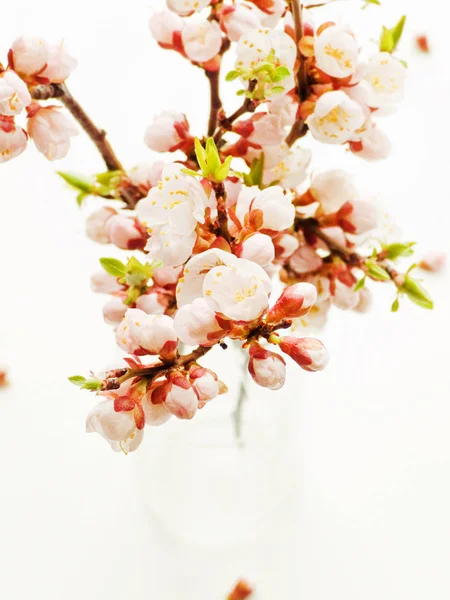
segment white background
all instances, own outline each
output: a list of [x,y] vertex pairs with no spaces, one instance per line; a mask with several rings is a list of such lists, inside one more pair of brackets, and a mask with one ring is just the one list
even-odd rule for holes
[[[12,386],[0,395],[0,597],[16,600],[27,598],[113,600],[137,596],[170,600],[220,600],[237,576],[250,576],[259,587],[262,599],[349,600],[448,600],[450,593],[450,408],[448,274],[426,278],[437,305],[432,314],[404,302],[399,313],[390,314],[391,290],[379,284],[372,313],[362,316],[336,311],[322,336],[333,355],[328,370],[320,375],[298,374],[298,402],[304,405],[303,447],[304,451],[304,498],[297,509],[282,511],[289,544],[275,536],[254,549],[241,549],[245,560],[186,549],[175,551],[150,521],[137,492],[134,458],[113,454],[98,437],[84,435],[84,418],[92,399],[66,383],[67,375],[102,367],[114,357],[111,334],[100,318],[101,299],[90,294],[88,279],[103,251],[85,240],[82,216],[69,192],[52,172],[53,168],[30,146],[25,155],[0,167],[1,196],[0,241],[0,356],[10,364]],[[144,125],[162,108],[176,108],[188,113],[194,132],[201,132],[207,117],[206,83],[202,75],[176,55],[160,50],[151,39],[146,25],[152,8],[141,0],[66,3],[55,0],[26,1],[3,8],[0,24],[1,54],[5,57],[11,41],[20,33],[37,33],[55,41],[63,37],[80,63],[69,84],[73,92],[108,133],[123,162],[128,166],[152,158],[142,141]],[[363,190],[394,216],[406,240],[420,240],[422,249],[449,250],[449,107],[450,97],[448,10],[442,1],[395,0],[362,12],[358,1],[336,3],[316,16],[316,23],[342,13],[366,39],[377,35],[382,21],[391,26],[404,11],[410,18],[401,53],[411,66],[407,100],[396,115],[382,125],[391,137],[395,150],[387,163],[367,164],[334,150],[316,157],[316,167],[344,164],[355,173]],[[56,167],[90,173],[103,168],[91,143],[82,134],[75,139],[70,155]],[[433,53],[427,57],[414,52],[413,37],[420,32],[428,33]],[[292,550],[302,546],[302,556]]]

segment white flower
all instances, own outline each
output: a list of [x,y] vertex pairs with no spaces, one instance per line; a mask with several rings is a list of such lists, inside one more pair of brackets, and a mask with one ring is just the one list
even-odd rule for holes
[[268,185],[275,182],[279,183],[281,187],[294,190],[306,180],[307,176],[307,170],[311,160],[311,150],[293,146],[289,148],[285,143],[277,148],[272,148],[264,149],[264,165],[263,184]]
[[379,210],[372,204],[365,201],[354,201],[348,205],[348,210],[346,210],[347,206],[342,209],[346,213],[343,217],[344,220],[351,225],[351,231],[348,232],[358,235],[365,233],[374,229],[379,225]]
[[369,118],[365,123],[361,129],[356,132],[357,138],[350,142],[350,150],[356,155],[366,160],[373,161],[386,159],[389,155],[391,151],[391,142],[384,132],[374,125],[373,121]]
[[44,39],[37,37],[27,37],[21,36],[14,41],[11,47],[12,61],[12,68],[17,72],[23,75],[28,76],[40,73],[44,68],[47,62],[48,56],[48,46]]
[[111,217],[117,214],[117,212],[114,208],[105,206],[91,213],[86,220],[86,235],[92,240],[98,243],[106,244],[110,242],[110,237],[106,230],[106,223]]
[[179,279],[176,292],[177,303],[178,307],[193,303],[196,299],[202,297],[203,282],[206,275],[210,270],[217,266],[236,266],[239,259],[231,253],[215,248],[193,256],[185,266],[183,276]]
[[154,426],[159,426],[165,423],[170,419],[172,415],[167,409],[164,403],[153,404],[151,400],[153,390],[150,390],[144,397],[142,401],[142,407],[144,412],[145,418],[145,424],[151,427]]
[[297,249],[292,255],[289,260],[289,266],[294,272],[301,275],[302,274],[309,273],[320,269],[323,263],[322,258],[317,253],[314,248],[307,244],[304,244]]
[[354,132],[362,126],[365,120],[364,111],[360,104],[351,99],[343,91],[332,91],[324,94],[320,97],[315,106],[313,114],[308,117],[307,123],[312,134],[315,138],[322,142],[332,144],[341,144],[346,142],[353,136]]
[[214,312],[202,297],[198,297],[190,304],[185,304],[179,308],[174,318],[174,328],[178,337],[183,343],[191,346],[202,345],[211,345],[216,342],[221,336],[222,330],[218,323]]
[[336,212],[342,205],[348,201],[352,201],[358,197],[358,192],[354,184],[351,175],[345,171],[340,169],[336,169],[316,174],[313,178],[310,187],[310,191],[313,196],[321,205],[324,212],[328,214]]
[[281,120],[283,126],[292,126],[296,119],[299,104],[297,99],[290,95],[279,95],[273,97],[268,104],[268,108],[271,114],[277,115]]
[[94,432],[98,433],[110,444],[112,449],[117,452],[122,451],[126,453],[136,450],[142,441],[143,437],[143,430],[138,430],[134,418],[133,411],[122,411],[116,412],[114,408],[114,400],[107,399],[97,405],[89,414],[86,421],[86,431],[89,433]]
[[340,78],[344,78],[354,73],[356,69],[358,57],[358,47],[355,38],[342,26],[335,25],[327,28],[323,31],[315,41],[314,48],[317,67],[325,73],[333,77]]
[[333,303],[341,310],[349,310],[353,309],[358,305],[360,298],[359,292],[354,292],[354,286],[348,286],[341,282],[340,280],[336,279],[334,283],[334,286],[332,294]]
[[251,9],[248,5],[241,4],[231,6],[225,5],[220,9],[219,16],[221,25],[231,42],[238,42],[243,35],[252,31],[253,31],[262,25],[255,11]]
[[211,4],[211,0],[166,0],[168,8],[176,13],[181,16],[187,16],[195,12],[199,12]]
[[156,161],[150,164],[144,163],[139,164],[132,168],[127,173],[132,184],[140,187],[147,191],[158,184],[161,179],[162,172],[165,166],[164,161]]
[[5,162],[21,154],[25,149],[27,145],[27,136],[25,132],[22,128],[13,126],[5,128],[0,124],[0,164]]
[[238,258],[238,264],[234,266],[221,266],[215,267],[208,272],[203,281],[203,296],[211,309],[229,319],[237,321],[250,322],[260,317],[267,310],[271,286],[270,279],[263,269],[253,262]]
[[103,308],[103,317],[105,322],[109,325],[118,326],[121,322],[124,317],[127,310],[128,310],[128,306],[123,303],[124,297],[122,296],[112,296],[105,304]]
[[177,347],[178,339],[173,324],[173,319],[168,316],[159,314],[155,315],[150,315],[139,309],[128,309],[123,320],[116,333],[116,339],[118,346],[127,352],[132,353],[141,347],[150,354],[171,355]]
[[150,149],[159,152],[174,151],[185,141],[189,134],[189,125],[184,114],[173,111],[164,111],[154,117],[152,124],[148,126],[145,135],[145,142]]
[[198,223],[203,223],[205,210],[209,203],[209,198],[200,183],[194,178],[181,172],[184,166],[176,163],[166,167],[163,171],[161,180],[157,186],[151,189],[147,197],[139,202],[137,209],[139,219],[148,229],[150,237],[146,248],[154,258],[161,259],[166,266],[177,266],[185,262],[191,254],[196,238],[195,229]]
[[217,397],[220,391],[219,383],[213,373],[202,367],[194,367],[189,370],[189,377],[200,404],[201,403],[205,403]]
[[189,22],[184,28],[182,32],[182,40],[184,49],[187,56],[191,61],[201,63],[206,62],[212,59],[219,53],[222,43],[222,36],[219,25],[216,21],[209,21],[205,20],[200,22]]
[[266,60],[270,53],[274,53],[274,66],[286,66],[289,70],[290,74],[279,82],[272,84],[267,84],[266,91],[268,91],[275,86],[280,86],[284,87],[285,92],[289,92],[295,85],[293,73],[297,52],[295,44],[291,37],[282,31],[267,29],[260,29],[243,35],[239,41],[236,51],[237,56],[236,63],[236,68],[253,69],[260,63]]
[[260,20],[263,27],[275,28],[279,21],[285,12],[286,8],[285,0],[251,0],[253,4],[252,8],[253,10]]
[[76,67],[78,62],[70,55],[65,46],[63,40],[61,43],[49,46],[49,51],[46,68],[40,75],[49,79],[53,83],[63,83]]
[[156,315],[160,314],[164,314],[167,307],[167,299],[165,302],[165,296],[155,291],[145,294],[141,295],[136,301],[136,307],[146,313]]
[[[258,113],[250,120],[254,130],[251,131],[250,135],[246,136],[249,141],[259,146],[264,147],[280,146],[285,136],[284,128],[280,118],[276,115],[267,113]],[[235,131],[240,134],[238,122],[235,127]]]
[[[130,218],[122,214],[117,214],[110,217],[105,224],[106,233],[111,243],[122,249],[129,249],[136,248],[136,244],[142,240],[142,234],[140,230],[136,228],[135,218]],[[141,249],[142,245],[146,242],[142,242]]]
[[98,271],[92,274],[90,282],[92,291],[95,293],[109,294],[115,292],[120,291],[122,287],[118,282],[116,278],[109,274],[104,271]]
[[405,66],[397,59],[387,52],[380,52],[371,58],[368,63],[363,66],[361,84],[368,91],[367,102],[370,107],[377,108],[383,107],[398,103],[403,100],[404,90],[404,86],[407,74]]
[[160,11],[152,14],[149,21],[149,28],[155,40],[162,46],[166,48],[173,48],[173,37],[175,32],[181,32],[184,26],[184,20],[172,12],[168,11]]
[[272,186],[261,191],[257,187],[245,188],[240,194],[236,206],[236,215],[242,224],[244,224],[245,216],[250,212],[251,218],[255,221],[259,229],[274,231],[281,231],[290,227],[293,223],[295,215],[295,208],[292,203],[290,195],[285,195],[283,188],[279,186]]
[[280,349],[291,357],[302,369],[309,371],[319,371],[325,368],[329,361],[329,355],[328,351],[320,341],[314,338],[299,338],[292,336],[285,336],[279,345]]
[[240,245],[236,254],[240,257],[254,262],[260,266],[265,267],[274,261],[275,254],[275,249],[271,238],[267,235],[259,233],[256,233],[245,239]]
[[41,107],[33,116],[28,119],[27,129],[37,148],[47,159],[52,161],[60,159],[66,156],[70,148],[70,138],[78,134],[78,131],[71,119],[62,112],[60,108],[51,106],[49,107]]
[[31,103],[31,96],[25,83],[14,71],[7,70],[0,74],[0,114],[8,116],[13,116],[18,114],[27,106]]

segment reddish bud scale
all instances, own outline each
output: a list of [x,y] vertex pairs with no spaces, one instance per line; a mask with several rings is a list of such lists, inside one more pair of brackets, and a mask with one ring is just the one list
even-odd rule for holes
[[252,595],[253,591],[248,584],[244,581],[239,581],[236,585],[234,589],[229,596],[227,600],[246,600]]

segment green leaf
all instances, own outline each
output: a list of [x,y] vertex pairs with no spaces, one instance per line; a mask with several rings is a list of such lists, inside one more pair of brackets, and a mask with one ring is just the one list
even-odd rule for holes
[[226,81],[229,82],[236,80],[240,75],[238,71],[236,70],[231,70],[233,71],[228,72],[225,78]]
[[124,264],[120,260],[113,258],[101,258],[100,263],[106,272],[111,275],[115,277],[124,277],[126,274],[126,268]]
[[380,38],[380,51],[383,51],[391,53],[395,50],[401,38],[406,20],[406,16],[404,14],[393,28],[389,29],[383,26]]
[[404,282],[400,289],[400,291],[406,294],[411,301],[420,306],[427,309],[432,309],[434,305],[432,300],[427,291],[422,285],[419,281],[409,277],[406,277]]
[[266,95],[271,95],[275,95],[283,93],[285,89],[283,86],[275,86],[270,89],[270,93],[268,94],[266,91]]
[[123,171],[117,170],[112,171],[108,171],[96,174],[95,177],[98,183],[110,187],[112,183],[117,183],[113,180],[119,179],[119,182]]
[[368,271],[369,276],[377,280],[383,281],[387,281],[391,279],[389,274],[384,268],[377,264],[371,261],[367,261],[366,264]]
[[408,242],[406,243],[393,243],[389,245],[384,247],[384,251],[386,252],[386,257],[391,260],[394,260],[400,257],[408,257],[414,254],[413,246],[417,243],[415,242]]
[[393,303],[391,307],[391,312],[397,312],[399,309],[399,297],[397,296]]
[[212,137],[208,137],[206,144],[206,157],[209,173],[214,174],[221,165],[221,162],[217,147]]
[[207,157],[206,152],[198,138],[195,138],[194,145],[195,143],[195,150],[196,156],[198,163],[202,170],[204,174],[208,171],[207,161]]
[[242,89],[241,89],[236,92],[237,97],[238,96],[243,96],[247,94],[246,90]]
[[392,31],[383,26],[382,29],[379,46],[381,52],[387,52],[391,53],[394,49],[394,41]]
[[72,376],[67,379],[73,384],[79,387],[82,387],[85,383],[87,381],[85,377],[77,375],[76,376]]
[[102,381],[98,379],[93,378],[86,381],[81,387],[84,389],[93,391],[94,390],[100,390],[102,386]]
[[126,283],[131,286],[141,286],[149,280],[153,274],[153,270],[152,266],[148,263],[143,264],[136,257],[131,257],[128,262],[126,266]]
[[182,172],[189,175],[196,177],[200,177],[201,175],[201,174],[191,169],[186,168],[181,170],[181,172]]
[[356,284],[354,290],[356,292],[364,288],[366,279],[366,278],[365,274]]
[[276,68],[271,78],[273,82],[278,82],[282,80],[290,75],[290,73],[289,69],[285,66],[278,66],[280,67]]
[[76,199],[77,205],[81,208],[83,202],[85,198],[89,196],[90,195],[84,192],[80,192],[77,196]]
[[393,41],[394,43],[394,49],[396,48],[401,38],[404,28],[406,20],[406,15],[403,15],[399,20],[395,26],[391,29]]
[[232,159],[233,158],[232,156],[228,156],[225,160],[223,164],[216,170],[215,175],[215,179],[220,182],[225,180],[227,177],[229,173],[230,168]]

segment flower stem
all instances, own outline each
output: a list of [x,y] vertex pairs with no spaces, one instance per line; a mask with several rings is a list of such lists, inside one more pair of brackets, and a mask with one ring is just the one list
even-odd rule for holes
[[205,74],[209,81],[210,87],[210,111],[208,127],[208,137],[212,137],[216,130],[218,121],[218,113],[222,106],[222,102],[220,96],[220,70],[215,71],[205,71]]

